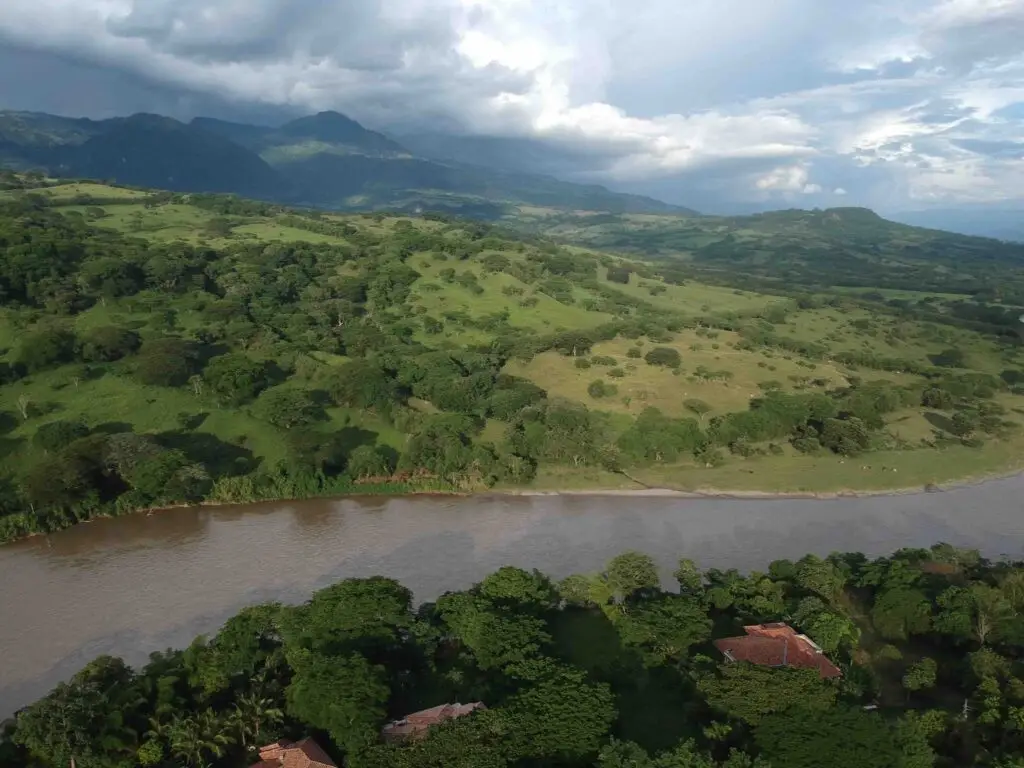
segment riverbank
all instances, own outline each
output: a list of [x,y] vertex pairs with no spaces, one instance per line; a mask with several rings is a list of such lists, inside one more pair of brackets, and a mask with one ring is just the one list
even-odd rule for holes
[[[32,519],[20,512],[0,518],[0,545],[53,533],[93,520],[143,514],[150,515],[190,507],[229,507],[260,503],[294,503],[306,500],[391,496],[395,497],[542,496],[763,500],[796,499],[849,499],[937,493],[980,485],[990,481],[1012,477],[1024,472],[1024,439],[989,445],[984,451],[958,446],[943,449],[940,461],[933,451],[901,451],[875,452],[852,460],[834,456],[764,457],[746,460],[734,459],[722,467],[660,466],[616,472],[595,468],[566,468],[542,471],[529,486],[503,486],[467,491],[439,481],[379,483],[325,488],[321,491],[299,495],[241,495],[236,498],[221,496],[188,504],[167,505],[126,510],[102,506],[83,519],[69,515],[51,519],[46,527],[31,529]],[[953,478],[935,467],[960,466],[965,472]]]

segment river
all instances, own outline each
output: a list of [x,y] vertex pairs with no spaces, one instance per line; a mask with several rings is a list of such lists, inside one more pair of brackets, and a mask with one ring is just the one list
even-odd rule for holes
[[117,654],[132,663],[145,662],[148,652],[187,645],[198,633],[212,632],[242,606],[268,600],[299,602],[317,589],[348,576],[388,575],[404,582],[420,601],[469,585],[505,563],[542,570],[554,577],[595,570],[617,553],[631,548],[652,554],[668,576],[679,557],[691,557],[704,567],[764,568],[772,559],[843,550],[879,555],[907,546],[927,546],[940,541],[976,548],[991,557],[1024,558],[1024,475],[937,494],[828,499],[750,499],[595,496],[534,496],[370,498],[181,509],[91,522],[63,532],[0,547],[0,718],[37,698],[98,654]]

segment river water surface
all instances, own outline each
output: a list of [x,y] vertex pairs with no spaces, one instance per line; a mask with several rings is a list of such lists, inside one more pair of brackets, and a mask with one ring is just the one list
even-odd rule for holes
[[420,601],[469,585],[504,564],[539,568],[554,577],[597,569],[611,557],[630,548],[654,555],[667,576],[680,556],[693,558],[703,567],[763,568],[773,559],[842,550],[878,555],[906,546],[927,546],[940,541],[977,548],[990,557],[1024,558],[1024,475],[937,494],[828,499],[744,499],[599,496],[439,497],[371,498],[182,509],[92,522],[61,533],[0,547],[0,718],[37,698],[98,654],[117,654],[134,664],[145,661],[148,652],[187,645],[197,634],[211,632],[241,607],[263,601],[301,602],[313,591],[344,577],[383,574],[403,581]]

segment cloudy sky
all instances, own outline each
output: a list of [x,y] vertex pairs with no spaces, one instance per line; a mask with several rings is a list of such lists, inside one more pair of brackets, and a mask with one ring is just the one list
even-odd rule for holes
[[648,192],[706,209],[748,205],[805,207],[863,203],[882,210],[985,204],[1008,207],[1024,205],[1024,0],[1,0],[0,5],[0,106],[99,117],[144,110],[186,117],[201,113],[271,122],[295,113],[335,108],[375,128],[401,133],[428,130],[535,139],[573,152],[576,176],[618,188]]

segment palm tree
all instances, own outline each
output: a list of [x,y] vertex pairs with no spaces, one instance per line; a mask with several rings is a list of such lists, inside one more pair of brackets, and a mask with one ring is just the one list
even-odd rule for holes
[[223,732],[223,724],[214,712],[209,709],[204,711],[194,718],[176,718],[170,725],[169,731],[171,751],[173,755],[182,759],[189,765],[198,768],[208,768],[209,764],[205,759],[207,753],[215,757],[222,756],[225,746],[231,743],[231,739]]
[[271,699],[262,697],[257,693],[239,696],[236,705],[235,710],[229,717],[229,722],[238,731],[241,743],[243,747],[247,746],[247,737],[251,735],[257,744],[262,726],[275,724],[283,720],[283,712],[275,706]]

